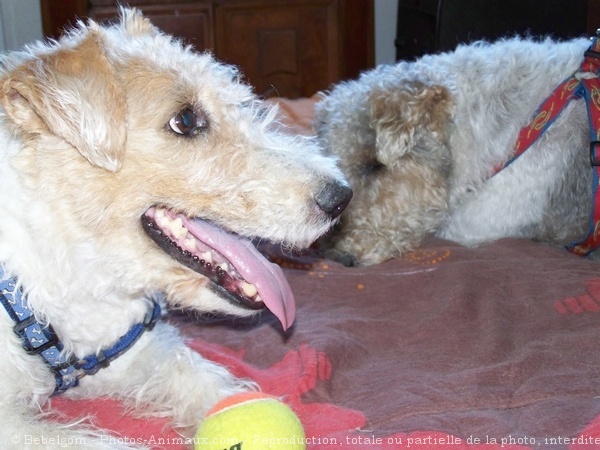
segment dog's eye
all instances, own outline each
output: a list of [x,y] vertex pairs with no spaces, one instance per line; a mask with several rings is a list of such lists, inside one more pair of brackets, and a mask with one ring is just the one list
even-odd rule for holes
[[191,107],[186,107],[170,119],[169,126],[171,130],[178,134],[188,136],[208,128],[208,121],[204,113],[198,113]]
[[376,174],[384,169],[385,169],[385,165],[379,162],[379,161],[374,160],[368,162],[363,165],[362,169],[363,175],[368,176]]

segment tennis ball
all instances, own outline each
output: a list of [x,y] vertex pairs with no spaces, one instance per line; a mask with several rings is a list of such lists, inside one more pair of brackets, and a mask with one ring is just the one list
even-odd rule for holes
[[262,450],[267,449],[290,450],[302,450],[306,449],[304,430],[296,414],[286,405],[273,396],[258,392],[245,392],[228,397],[215,405],[209,412],[197,432],[194,440],[195,450]]

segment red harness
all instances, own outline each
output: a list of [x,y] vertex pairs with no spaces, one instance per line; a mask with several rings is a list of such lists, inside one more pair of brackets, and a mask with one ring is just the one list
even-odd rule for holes
[[590,162],[593,169],[593,188],[594,198],[587,237],[581,241],[572,243],[566,247],[569,251],[582,256],[586,256],[600,247],[600,193],[598,187],[600,176],[600,80],[598,77],[600,70],[600,42],[598,38],[594,38],[590,47],[584,54],[584,59],[578,71],[563,81],[539,107],[532,121],[520,131],[518,137],[514,153],[510,160],[498,169],[496,173],[509,165],[525,152],[551,125],[572,99],[584,98],[587,106],[590,129]]

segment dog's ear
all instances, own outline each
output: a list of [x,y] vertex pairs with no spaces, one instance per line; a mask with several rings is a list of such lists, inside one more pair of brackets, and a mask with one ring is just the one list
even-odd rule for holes
[[127,132],[127,115],[125,98],[113,68],[106,57],[98,31],[90,30],[88,36],[73,48],[60,49],[27,62],[10,73],[2,81],[0,100],[8,117],[20,132],[37,134],[48,130],[66,141],[75,148],[94,165],[110,171],[118,171],[122,162]]
[[375,88],[370,92],[368,102],[368,112],[371,126],[376,134],[378,159],[383,165],[388,165],[401,156],[415,149],[419,137],[422,132],[432,133],[442,139],[445,134],[452,112],[452,101],[450,93],[445,87],[435,85],[429,86],[419,83],[407,83],[402,86]]

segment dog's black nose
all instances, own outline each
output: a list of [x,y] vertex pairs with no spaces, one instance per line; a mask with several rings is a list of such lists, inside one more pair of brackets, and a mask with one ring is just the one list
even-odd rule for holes
[[316,195],[315,200],[320,209],[326,213],[329,214],[332,219],[339,217],[349,203],[353,195],[352,189],[346,184],[336,181],[335,182],[329,183]]

